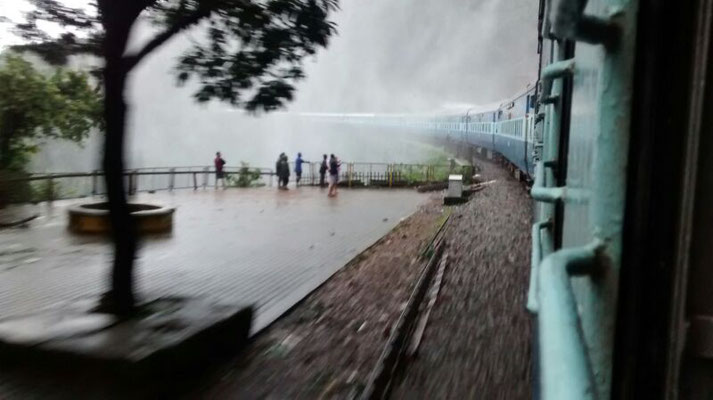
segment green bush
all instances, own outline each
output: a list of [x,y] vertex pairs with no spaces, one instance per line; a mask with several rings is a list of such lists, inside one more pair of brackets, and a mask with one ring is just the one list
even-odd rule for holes
[[0,208],[8,204],[17,203],[28,202],[32,201],[33,191],[29,181],[23,180],[18,180],[28,177],[27,173],[19,171],[0,170]]
[[261,186],[256,182],[260,180],[261,174],[259,169],[251,169],[247,163],[241,162],[241,166],[239,170],[236,174],[227,174],[226,179],[228,186],[235,187],[243,188]]
[[62,185],[56,181],[48,180],[42,180],[31,183],[31,195],[30,202],[36,203],[39,202],[50,201],[60,199],[68,196],[62,193]]

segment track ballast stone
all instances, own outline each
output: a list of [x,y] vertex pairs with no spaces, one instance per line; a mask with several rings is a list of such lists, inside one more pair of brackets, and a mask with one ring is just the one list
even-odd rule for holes
[[449,262],[438,299],[430,315],[427,327],[415,358],[407,363],[391,394],[392,399],[531,399],[531,321],[525,308],[530,268],[532,202],[523,185],[508,175],[505,170],[496,165],[484,162],[482,174],[486,180],[498,180],[481,191],[475,194],[469,203],[455,208],[447,232]]

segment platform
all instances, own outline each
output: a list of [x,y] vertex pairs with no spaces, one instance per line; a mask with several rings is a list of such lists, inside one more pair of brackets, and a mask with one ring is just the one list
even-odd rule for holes
[[[403,218],[411,214],[426,197],[413,190],[344,190],[334,199],[327,198],[325,190],[305,187],[286,191],[272,189],[184,190],[137,195],[134,200],[176,207],[175,226],[171,234],[149,236],[143,240],[136,265],[138,294],[144,301],[167,296],[187,296],[227,305],[254,304],[255,310],[252,334],[264,328],[327,279],[351,259],[389,231]],[[61,302],[100,295],[104,291],[112,254],[110,243],[104,237],[72,234],[67,229],[66,207],[95,198],[55,202],[52,206],[38,205],[40,216],[26,227],[0,230],[0,319],[31,314]]]

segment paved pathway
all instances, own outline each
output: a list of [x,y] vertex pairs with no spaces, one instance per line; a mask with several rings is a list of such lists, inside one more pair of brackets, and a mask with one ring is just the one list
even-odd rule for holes
[[[140,296],[147,299],[168,295],[204,297],[225,304],[254,304],[257,310],[252,332],[262,329],[323,282],[352,258],[392,229],[402,218],[411,214],[425,197],[410,190],[343,190],[336,199],[328,199],[324,190],[306,187],[283,192],[272,189],[246,189],[183,191],[139,195],[137,200],[159,202],[177,207],[173,234],[152,237],[144,239],[137,266],[137,280]],[[40,206],[43,215],[28,228],[0,230],[0,319],[28,313],[74,298],[97,296],[105,290],[105,280],[111,258],[111,248],[104,238],[71,234],[66,229],[66,207],[77,201],[62,201],[52,207]]]

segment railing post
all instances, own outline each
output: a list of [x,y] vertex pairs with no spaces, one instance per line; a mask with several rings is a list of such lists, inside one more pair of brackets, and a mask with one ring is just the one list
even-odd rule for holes
[[349,163],[348,166],[348,187],[351,188],[352,184],[352,183],[353,163]]
[[209,167],[204,167],[204,173],[203,182],[202,186],[204,190],[207,188],[209,176]]
[[47,201],[51,203],[54,199],[54,182],[52,177],[50,176],[48,180],[47,193]]
[[138,191],[138,174],[136,170],[135,169],[132,173],[133,184],[132,187],[132,195],[135,195]]
[[192,173],[193,177],[194,191],[196,191],[198,187],[197,184],[197,173],[195,172]]
[[92,196],[96,196],[98,192],[97,183],[98,185],[98,171],[96,170],[95,169],[92,173]]
[[133,176],[130,172],[125,175],[128,181],[127,184],[127,195],[129,196],[133,194]]
[[175,183],[175,168],[171,168],[169,174],[169,191],[171,191],[174,189]]
[[311,187],[314,183],[314,170],[313,165],[311,162],[307,162],[307,163],[309,167],[309,184]]
[[388,168],[388,173],[389,179],[388,177],[389,183],[389,188],[393,187],[392,186],[393,176],[393,172],[394,168],[392,163]]

